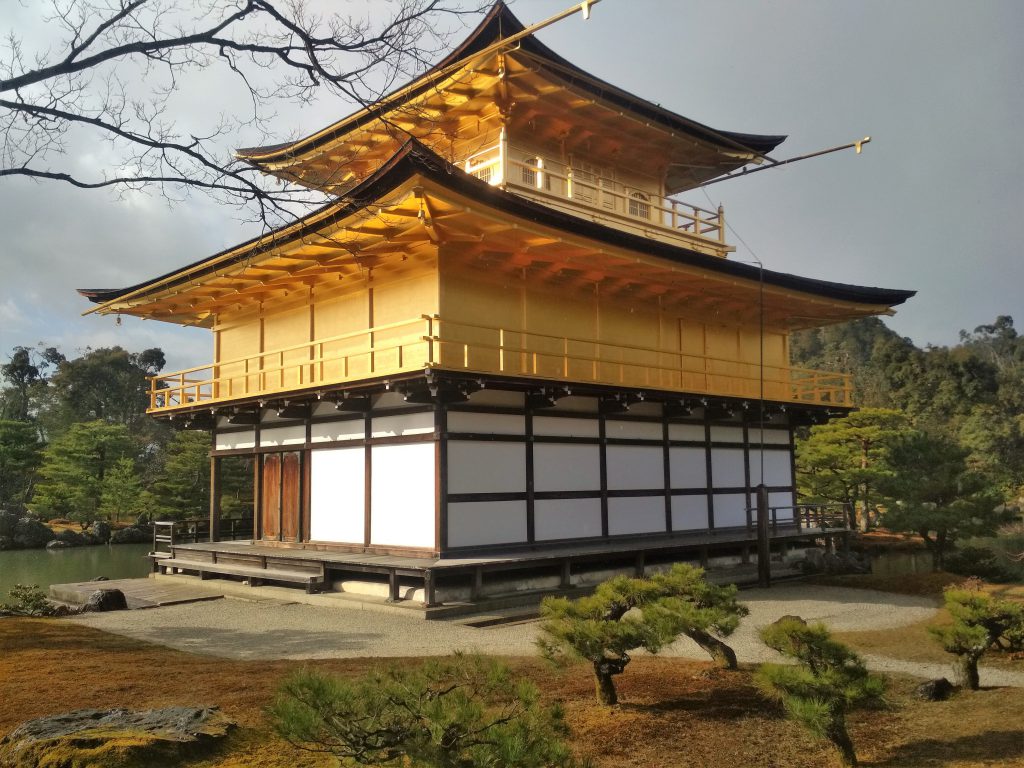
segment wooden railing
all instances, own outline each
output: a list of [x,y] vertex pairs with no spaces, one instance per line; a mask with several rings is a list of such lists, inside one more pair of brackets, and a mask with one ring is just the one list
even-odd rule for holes
[[463,323],[453,323],[435,316],[433,345],[439,367],[561,380],[588,382],[716,395],[850,407],[853,403],[852,377],[848,374],[772,365],[761,365],[757,362],[628,344],[613,344],[592,338],[566,337]]
[[433,314],[404,321],[150,378],[150,412],[286,392],[429,368],[664,390],[733,397],[848,407],[853,406],[851,375],[811,370],[632,344],[615,344],[597,339],[551,335],[517,329],[453,322]]
[[[818,532],[849,531],[850,527],[849,505],[841,504],[799,504],[795,506],[769,506],[769,527],[772,532],[776,532],[781,528],[797,527],[800,531]],[[747,508],[747,529],[755,530],[757,522],[757,507]]]
[[631,187],[618,181],[535,154],[527,161],[516,159],[510,155],[530,155],[527,151],[506,147],[500,143],[475,153],[458,163],[469,173],[494,185],[508,185],[529,191],[548,201],[572,203],[567,207],[596,218],[607,219],[614,226],[630,228],[653,228],[683,240],[712,246],[715,252],[724,256],[726,249],[724,212],[721,206],[713,211],[669,197],[664,197]]

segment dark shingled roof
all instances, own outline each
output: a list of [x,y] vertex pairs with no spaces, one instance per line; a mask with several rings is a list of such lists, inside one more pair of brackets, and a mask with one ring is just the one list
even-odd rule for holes
[[[537,58],[545,71],[572,86],[673,131],[692,136],[716,145],[742,150],[748,150],[760,155],[768,153],[786,139],[785,135],[758,135],[717,130],[691,120],[597,78],[558,55],[531,34],[517,42],[523,50]],[[369,122],[396,105],[433,87],[433,77],[435,73],[486,48],[504,38],[522,31],[526,28],[501,0],[497,0],[480,24],[466,40],[441,61],[402,90],[399,98],[385,97],[372,108],[345,118],[320,132],[294,142],[239,149],[235,154],[256,164],[261,161],[255,157],[291,149],[297,153],[309,151]]]
[[[871,305],[895,306],[915,295],[916,291],[859,286],[820,280],[772,271],[679,247],[618,230],[550,208],[479,180],[449,163],[415,140],[409,140],[393,157],[353,190],[347,200],[325,206],[300,219],[297,226],[290,225],[270,235],[269,246],[277,246],[293,241],[346,218],[386,195],[416,174],[500,212],[600,242],[733,277],[797,291],[824,298]],[[121,289],[79,289],[79,293],[95,303],[104,303],[175,276],[185,270],[197,270],[182,280],[193,280],[229,264],[251,258],[250,249],[268,236],[262,235],[237,246],[230,248],[163,276]],[[204,271],[203,265],[233,251],[240,251],[232,259],[217,262]],[[292,228],[288,235],[275,237]]]

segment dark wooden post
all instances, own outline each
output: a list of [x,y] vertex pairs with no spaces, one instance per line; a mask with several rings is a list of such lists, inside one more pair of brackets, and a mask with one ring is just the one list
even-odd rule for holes
[[771,576],[770,569],[769,511],[767,486],[760,484],[756,487],[757,509],[757,545],[758,579],[759,586],[763,588],[770,587]]
[[210,513],[209,542],[216,542],[220,540],[221,497],[222,493],[221,484],[221,457],[211,457],[210,464]]

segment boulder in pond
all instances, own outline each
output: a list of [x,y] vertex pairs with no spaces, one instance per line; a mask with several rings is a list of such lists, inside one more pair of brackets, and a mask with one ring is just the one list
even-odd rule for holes
[[144,529],[136,527],[127,527],[114,531],[111,535],[109,540],[112,544],[135,543],[144,543],[151,542],[153,536],[152,529]]
[[82,546],[91,543],[90,539],[82,533],[69,529],[64,529],[57,534],[55,539],[63,542],[70,546]]
[[92,524],[87,535],[94,542],[100,544],[104,544],[108,543],[111,537],[112,530],[110,524],[105,521],[97,521]]
[[53,550],[67,548],[71,547],[72,545],[65,541],[60,539],[55,539],[48,542],[45,548],[48,550]]
[[29,517],[20,518],[14,528],[13,539],[15,547],[27,549],[34,548],[43,548],[47,543],[55,538],[53,531],[44,523]]
[[103,710],[82,710],[28,721],[9,733],[0,743],[0,765],[16,768],[36,768],[40,766],[103,766],[107,768],[133,768],[177,764],[184,759],[191,759],[207,753],[228,734],[233,724],[214,707],[172,707],[164,709],[135,711],[121,709]]
[[98,589],[90,594],[88,599],[82,608],[82,612],[105,612],[121,610],[127,610],[127,603],[124,593],[118,589]]

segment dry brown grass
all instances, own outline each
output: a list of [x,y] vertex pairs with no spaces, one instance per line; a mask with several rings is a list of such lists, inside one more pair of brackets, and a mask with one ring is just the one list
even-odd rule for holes
[[[0,735],[29,718],[86,707],[153,707],[177,704],[216,704],[240,726],[219,755],[189,765],[193,768],[318,768],[331,762],[297,750],[273,736],[263,711],[282,677],[303,663],[233,661],[189,654],[96,631],[70,622],[26,619],[0,619]],[[661,658],[637,658],[618,680],[623,705],[608,709],[595,703],[590,673],[583,667],[555,671],[536,659],[516,659],[509,662],[539,685],[548,699],[563,701],[578,753],[592,757],[597,768],[648,768],[695,766],[817,768],[835,764],[831,752],[784,719],[776,706],[763,700],[752,687],[750,671],[723,672],[703,663]],[[864,765],[878,768],[1024,766],[1024,691],[1017,689],[983,690],[940,704],[923,704],[911,698],[915,681],[896,679],[888,711],[859,713],[852,719],[851,730]],[[316,667],[342,675],[359,674],[377,662],[369,659],[316,662]]]

